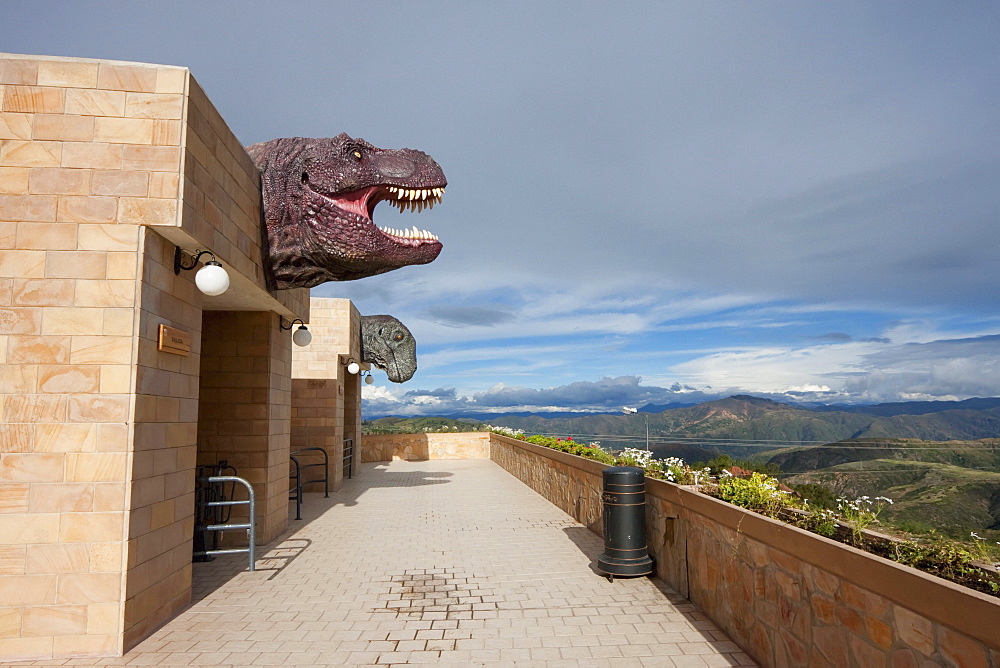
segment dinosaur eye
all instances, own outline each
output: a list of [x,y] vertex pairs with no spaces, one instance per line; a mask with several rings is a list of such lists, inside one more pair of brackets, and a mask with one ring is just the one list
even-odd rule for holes
[[361,151],[356,149],[352,152],[352,156],[357,159],[360,160],[363,156],[363,155]]
[[303,171],[301,175],[301,182],[306,185],[309,181],[309,177],[307,172]]
[[397,333],[394,337],[394,341],[400,342],[404,339],[404,335],[401,333]]

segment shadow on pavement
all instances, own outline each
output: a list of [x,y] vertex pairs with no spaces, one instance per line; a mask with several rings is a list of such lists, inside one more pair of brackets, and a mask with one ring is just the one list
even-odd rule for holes
[[373,488],[390,487],[409,487],[423,485],[438,485],[450,482],[451,472],[427,471],[389,472],[386,463],[361,464],[354,478],[344,480],[341,489],[330,493],[327,499],[322,492],[304,492],[301,510],[302,519],[295,521],[295,501],[289,501],[289,522],[286,530],[270,542],[257,547],[254,573],[247,572],[248,560],[246,554],[221,555],[208,562],[197,562],[193,564],[192,605],[197,603],[238,575],[245,572],[250,576],[268,580],[275,578],[290,564],[311,546],[312,540],[294,537],[296,533],[335,506],[355,506],[366,491]]

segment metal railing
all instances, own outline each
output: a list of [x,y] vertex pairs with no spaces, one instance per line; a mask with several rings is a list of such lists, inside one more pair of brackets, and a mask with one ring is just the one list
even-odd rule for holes
[[[301,520],[301,509],[304,487],[307,485],[320,482],[324,483],[324,497],[329,498],[329,456],[325,449],[317,447],[311,447],[293,451],[289,457],[294,467],[294,473],[290,473],[289,478],[291,484],[289,500],[296,501],[296,520]],[[323,463],[318,462],[303,465],[296,456],[313,451],[317,451],[323,454]],[[322,477],[307,479],[303,479],[304,470],[323,467]]]
[[344,473],[348,479],[353,477],[354,447],[354,442],[353,438],[345,438],[343,446],[343,459],[342,463]]
[[198,517],[212,517],[223,508],[230,509],[234,506],[249,505],[249,515],[248,522],[231,524],[223,522],[196,524],[195,532],[222,532],[228,530],[246,529],[248,538],[248,546],[244,548],[215,549],[197,550],[193,553],[195,557],[202,557],[215,555],[241,553],[246,552],[249,556],[249,571],[255,571],[255,495],[252,485],[245,479],[233,475],[199,476],[196,481],[205,485],[232,483],[235,490],[235,483],[241,484],[247,489],[248,499],[242,500],[226,499],[223,494],[216,500],[203,499],[196,503],[202,510]]

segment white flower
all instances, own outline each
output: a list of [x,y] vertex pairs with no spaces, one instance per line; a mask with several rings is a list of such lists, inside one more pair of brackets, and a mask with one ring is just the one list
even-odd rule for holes
[[652,454],[650,451],[631,448],[627,448],[621,453],[621,458],[631,460],[635,462],[636,466],[643,468],[649,467],[652,461]]

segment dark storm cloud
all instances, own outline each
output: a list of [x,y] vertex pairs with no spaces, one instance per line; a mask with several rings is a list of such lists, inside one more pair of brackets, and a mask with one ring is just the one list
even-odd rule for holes
[[642,385],[641,378],[634,376],[623,376],[614,378],[607,377],[595,382],[580,381],[557,387],[542,389],[518,387],[498,387],[472,396],[476,406],[495,408],[506,408],[522,406],[549,407],[559,407],[566,410],[601,410],[618,409],[624,405],[641,406],[649,403],[660,404],[676,401],[687,401],[694,402],[704,400],[705,394],[698,392],[681,392],[661,387]]
[[863,362],[864,371],[846,380],[845,389],[851,394],[874,397],[880,400],[936,398],[961,398],[994,396],[1000,393],[1000,334],[970,338],[906,344],[865,356]]
[[814,337],[809,337],[817,340],[835,342],[849,342],[853,340],[852,336],[848,334],[840,332],[833,332]]
[[403,396],[408,399],[413,399],[421,397],[429,397],[447,401],[456,399],[456,390],[453,388],[448,389],[444,388],[438,388],[433,390],[428,390],[420,389],[407,391]]

